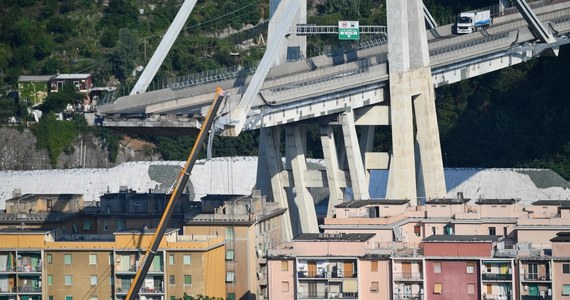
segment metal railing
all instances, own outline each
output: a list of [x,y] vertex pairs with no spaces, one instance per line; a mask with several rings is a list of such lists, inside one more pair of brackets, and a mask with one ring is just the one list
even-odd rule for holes
[[482,278],[483,280],[502,281],[508,281],[512,280],[512,274],[502,274],[488,273],[484,273],[482,274]]
[[358,299],[358,293],[334,292],[298,292],[297,295],[297,299]]
[[524,273],[526,274],[521,274],[522,279],[528,281],[550,281],[551,279],[550,274],[544,273]]
[[422,273],[412,273],[405,272],[401,273],[394,273],[393,276],[394,280],[397,281],[419,281],[423,280],[423,278]]
[[551,300],[553,299],[552,296],[538,296],[522,295],[521,298],[521,300]]
[[306,271],[299,271],[298,270],[297,275],[299,279],[308,278],[356,278],[357,273],[355,272],[352,274],[346,274],[341,270],[335,271],[337,272],[331,271],[318,272],[316,271],[308,271],[304,270]]
[[423,294],[393,294],[393,295],[392,299],[395,300],[422,300],[424,299]]

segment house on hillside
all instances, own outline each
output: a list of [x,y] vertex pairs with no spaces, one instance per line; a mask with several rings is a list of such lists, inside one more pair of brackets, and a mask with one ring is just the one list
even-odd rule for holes
[[26,103],[32,106],[36,106],[40,104],[44,101],[47,96],[49,91],[50,81],[53,75],[34,75],[30,76],[19,76],[18,81],[18,96],[21,101]]
[[77,92],[84,94],[87,94],[93,86],[92,79],[92,74],[59,74],[51,78],[50,83],[50,92],[58,92],[64,85],[69,83],[73,84],[76,88]]

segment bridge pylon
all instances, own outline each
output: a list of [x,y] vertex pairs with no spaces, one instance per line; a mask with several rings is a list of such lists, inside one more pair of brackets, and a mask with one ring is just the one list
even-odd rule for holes
[[388,183],[386,197],[390,199],[410,199],[414,205],[417,198],[425,198],[444,197],[446,193],[439,135],[435,105],[435,95],[429,60],[429,52],[423,14],[423,5],[421,0],[387,0],[387,20],[389,41],[388,46],[389,79],[390,91],[390,117],[392,132],[392,152],[390,162]]

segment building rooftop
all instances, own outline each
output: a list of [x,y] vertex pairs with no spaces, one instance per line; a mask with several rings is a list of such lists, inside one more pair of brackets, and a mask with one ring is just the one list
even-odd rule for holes
[[570,200],[540,200],[533,202],[532,205],[537,206],[559,206],[562,208],[570,208]]
[[18,81],[19,82],[49,82],[49,80],[55,75],[21,75],[23,76],[19,76]]
[[335,206],[335,208],[360,208],[369,205],[401,205],[406,204],[410,202],[411,201],[406,199],[404,200],[397,200],[377,199],[373,199],[369,200],[357,200],[346,202],[344,202]]
[[78,194],[24,194],[24,195],[6,200],[6,202],[10,203],[11,202],[20,202],[18,203],[32,202],[36,201],[39,199],[56,199],[62,201],[68,201],[73,199],[82,197],[84,195]]
[[[138,234],[142,233],[147,234],[153,234],[156,232],[156,228],[148,229],[143,228],[139,229],[132,229],[115,232],[114,235],[131,234]],[[167,228],[164,234],[168,234],[177,232],[180,230],[177,228]]]
[[556,234],[558,235],[549,241],[553,242],[570,242],[570,232],[560,232]]
[[86,79],[92,76],[90,75],[92,74],[60,74],[56,76],[55,75],[54,79],[60,79],[64,80],[69,79]]
[[476,204],[483,205],[510,205],[515,204],[520,201],[516,199],[479,199],[476,203]]
[[0,229],[0,234],[14,234],[18,235],[35,234],[46,234],[52,231],[53,231],[53,229],[49,229],[37,228],[30,229],[26,228],[27,229],[13,228],[4,228]]
[[371,234],[357,233],[340,233],[336,234],[320,233],[306,233],[298,236],[293,239],[295,241],[304,241],[327,242],[333,241],[340,242],[364,242],[372,238],[376,234],[369,233]]
[[470,199],[458,198],[435,198],[437,199],[432,199],[425,202],[427,204],[431,204],[429,205],[436,204],[449,204],[451,205],[464,204],[470,201]]
[[208,194],[205,196],[200,198],[202,202],[203,201],[229,201],[234,200],[238,201],[240,200],[244,200],[250,201],[249,195],[228,194]]
[[459,242],[462,243],[469,243],[478,242],[476,243],[485,242],[495,242],[501,237],[496,235],[433,235],[423,239],[423,243],[430,242],[434,242],[455,243]]

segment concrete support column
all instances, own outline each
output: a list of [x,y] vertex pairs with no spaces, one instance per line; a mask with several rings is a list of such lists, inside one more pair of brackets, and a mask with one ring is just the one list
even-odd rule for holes
[[285,190],[281,175],[283,170],[282,156],[280,150],[280,141],[281,131],[280,127],[272,127],[270,128],[264,128],[260,129],[260,140],[256,188],[261,190],[263,195],[267,195],[267,197],[280,205],[280,207],[288,209],[283,215],[282,226],[283,237],[287,242],[293,238],[293,234],[289,207]]
[[293,199],[290,199],[289,204],[290,213],[292,224],[293,236],[303,233],[319,233],[314,201],[308,190],[305,180],[305,174],[307,170],[306,159],[304,149],[302,133],[304,130],[297,125],[286,126],[287,166],[291,168],[294,186],[292,190]]
[[398,80],[392,80],[394,75],[390,75],[390,110],[392,130],[392,156],[390,160],[390,167],[386,197],[389,199],[410,199],[414,204],[416,197],[416,180],[415,175],[416,171],[414,153],[414,130],[412,112],[412,101],[411,96],[404,85],[394,83]]
[[354,199],[357,200],[367,200],[370,198],[369,193],[369,186],[364,170],[364,166],[357,137],[353,110],[346,112],[341,115],[341,120],[347,159],[349,169],[351,185]]
[[343,202],[343,193],[340,187],[338,175],[340,171],[338,162],[338,158],[335,144],[335,140],[332,128],[329,126],[320,126],[320,135],[326,168],[327,180],[329,191],[329,200],[327,213],[327,217],[332,217],[335,213],[335,206]]
[[392,157],[390,161],[390,167],[387,191],[387,198],[396,199],[410,199],[415,205],[418,194],[423,197],[443,197],[446,193],[435,105],[435,96],[431,71],[429,67],[429,52],[423,10],[423,4],[421,0],[387,0],[388,33],[390,37],[388,58],[389,62],[390,98],[390,113],[392,129]]
[[373,149],[374,135],[375,126],[361,126],[361,135],[359,139],[359,143],[361,154],[363,161],[364,169],[366,177],[366,182],[370,182],[370,171],[366,167],[367,164],[366,159],[366,153],[370,153]]
[[[275,60],[275,65],[283,64],[286,60],[288,51],[293,53],[293,57],[294,55],[299,52],[305,57],[307,57],[306,48],[306,36],[301,36],[291,35],[284,37],[278,37],[273,34],[275,31],[276,25],[270,21],[268,28],[268,40],[272,38],[286,38],[286,42],[281,49]],[[295,1],[300,2],[300,6],[299,10],[295,16],[292,23],[293,26],[297,24],[307,24],[307,0],[270,0],[270,20],[277,8],[280,3],[288,1]],[[302,59],[302,56],[299,56],[298,59]]]
[[424,68],[417,71],[425,73],[418,76],[425,79],[416,83],[424,85],[421,88],[422,92],[413,101],[416,124],[418,129],[416,134],[417,156],[418,160],[417,165],[418,166],[416,175],[418,179],[417,183],[418,197],[440,198],[446,196],[445,180],[437,119],[433,83],[430,68]]

